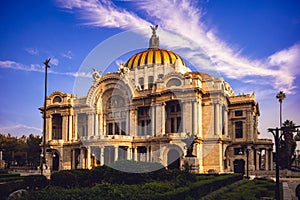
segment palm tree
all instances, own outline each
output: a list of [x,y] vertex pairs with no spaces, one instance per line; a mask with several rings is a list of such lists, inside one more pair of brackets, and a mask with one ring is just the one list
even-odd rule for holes
[[278,100],[280,104],[280,127],[282,127],[282,103],[283,101],[286,97],[285,93],[282,91],[280,91],[276,96],[276,97]]

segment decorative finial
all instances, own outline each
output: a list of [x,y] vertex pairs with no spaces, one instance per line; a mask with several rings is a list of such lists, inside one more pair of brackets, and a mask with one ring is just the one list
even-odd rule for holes
[[158,29],[158,25],[154,25],[156,26],[150,26],[150,27],[152,30],[152,34],[155,35],[156,35],[156,30]]
[[156,26],[150,26],[150,27],[152,30],[152,35],[149,41],[149,48],[152,49],[159,49],[159,38],[156,34],[156,30],[158,29],[158,25],[154,25]]
[[125,67],[123,62],[122,61],[119,65],[119,69],[118,70],[121,76],[121,77],[125,77],[125,76],[130,70],[126,65]]
[[97,71],[94,67],[93,69],[93,75],[92,75],[95,81],[99,80],[101,77],[101,75],[99,75],[103,72],[101,70]]

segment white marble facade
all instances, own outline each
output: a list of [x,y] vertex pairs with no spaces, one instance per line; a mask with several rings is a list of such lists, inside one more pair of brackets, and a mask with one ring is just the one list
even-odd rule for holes
[[272,170],[272,140],[258,139],[258,133],[257,125],[259,114],[259,105],[252,94],[235,95],[229,84],[223,79],[199,72],[191,72],[179,55],[171,51],[159,48],[159,38],[154,32],[150,40],[149,48],[132,56],[125,64],[121,64],[118,72],[110,72],[101,76],[95,69],[90,89],[85,97],[78,97],[74,94],[68,94],[58,91],[51,94],[47,99],[46,163],[52,171],[66,169],[91,168],[124,159],[147,162],[158,162],[169,168],[181,168],[186,155],[185,144],[182,140],[186,137],[186,133],[192,133],[197,137],[197,141],[194,145],[193,154],[198,160],[199,166],[198,173],[221,172],[245,172],[247,168],[251,172],[262,170]]

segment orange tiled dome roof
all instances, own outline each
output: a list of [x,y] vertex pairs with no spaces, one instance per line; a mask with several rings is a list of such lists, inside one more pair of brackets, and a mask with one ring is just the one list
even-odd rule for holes
[[172,51],[163,49],[155,48],[150,48],[146,50],[138,53],[137,53],[130,58],[124,65],[130,69],[135,68],[140,66],[158,64],[164,65],[167,64],[174,64],[177,59],[180,61],[183,66],[186,66],[185,63],[181,57],[177,54]]

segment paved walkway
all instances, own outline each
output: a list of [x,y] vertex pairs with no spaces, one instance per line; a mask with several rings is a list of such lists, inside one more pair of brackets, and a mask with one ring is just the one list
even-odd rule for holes
[[282,182],[283,188],[283,199],[286,200],[298,200],[297,196],[296,198],[296,193],[295,193],[297,185],[300,184],[300,178],[281,178],[280,181]]

